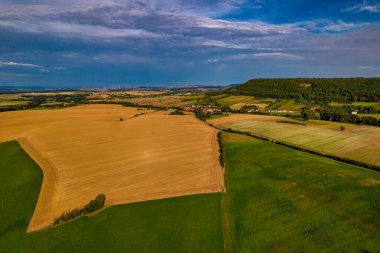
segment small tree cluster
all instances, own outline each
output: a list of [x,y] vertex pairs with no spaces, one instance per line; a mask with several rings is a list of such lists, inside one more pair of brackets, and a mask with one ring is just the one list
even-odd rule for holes
[[78,208],[78,207],[70,211],[65,212],[55,219],[53,223],[53,226],[66,222],[80,216],[94,212],[103,208],[105,204],[105,200],[106,198],[104,194],[100,194],[93,200],[92,200],[86,205],[82,208]]
[[253,113],[258,111],[259,109],[260,108],[255,105],[245,105],[241,107],[238,111],[238,113]]
[[312,111],[310,107],[305,107],[301,109],[301,117],[306,120],[314,119],[318,119],[318,116],[314,110],[313,109]]
[[184,112],[178,109],[175,109],[175,110],[169,113],[169,115],[184,115]]

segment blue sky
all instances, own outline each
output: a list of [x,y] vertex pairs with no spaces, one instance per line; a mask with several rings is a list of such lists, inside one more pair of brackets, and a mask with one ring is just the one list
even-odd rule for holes
[[380,1],[324,0],[290,0],[286,1],[264,0],[230,0],[222,1],[200,0],[127,0],[70,0],[62,1],[40,0],[0,0],[0,85],[94,86],[121,85],[181,85],[190,84],[213,85],[239,83],[251,78],[268,77],[329,77],[380,76]]

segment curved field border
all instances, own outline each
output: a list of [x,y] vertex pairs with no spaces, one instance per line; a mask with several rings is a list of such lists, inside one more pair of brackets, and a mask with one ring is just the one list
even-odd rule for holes
[[56,190],[56,185],[58,177],[58,171],[54,164],[35,148],[33,146],[26,137],[18,139],[18,142],[34,161],[36,161],[42,170],[43,174],[43,177],[40,194],[31,220],[28,226],[27,232],[34,230],[30,228],[38,227],[39,224],[49,224],[50,221],[56,217],[52,217],[53,211],[53,206],[56,205],[56,199],[54,199],[54,194]]
[[147,253],[156,252],[175,253],[180,252],[187,253],[219,253],[223,251],[223,236],[220,215],[220,193],[215,193],[195,195],[119,205],[108,208],[94,215],[82,217],[64,225],[30,233],[26,233],[29,221],[33,213],[40,189],[43,176],[38,166],[16,141],[0,143],[0,253],[54,252],[136,252]]

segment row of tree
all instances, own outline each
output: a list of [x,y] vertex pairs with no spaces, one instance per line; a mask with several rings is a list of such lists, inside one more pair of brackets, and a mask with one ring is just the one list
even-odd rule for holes
[[92,200],[86,205],[82,208],[76,208],[70,211],[62,213],[61,215],[54,220],[53,225],[54,226],[68,221],[80,216],[94,212],[103,208],[105,204],[106,197],[104,194],[100,194],[93,200]]
[[324,107],[320,109],[319,110],[319,115],[321,120],[325,120],[337,122],[349,123],[358,124],[362,124],[376,126],[380,126],[380,119],[370,116],[361,116],[355,115],[342,109],[338,107]]

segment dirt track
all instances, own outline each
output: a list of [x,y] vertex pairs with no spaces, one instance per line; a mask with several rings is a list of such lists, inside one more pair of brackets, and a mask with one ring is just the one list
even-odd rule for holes
[[[38,230],[51,224],[53,219],[65,211],[84,205],[100,193],[104,193],[107,198],[106,204],[110,205],[207,192],[220,192],[223,187],[223,178],[218,159],[219,153],[215,130],[190,115],[182,116],[167,115],[167,112],[140,111],[135,108],[127,108],[111,105],[92,105],[90,106],[80,106],[61,110],[5,112],[0,114],[0,141],[18,139],[22,146],[41,167],[44,173],[44,181],[35,212],[29,226],[28,231]],[[147,113],[136,117],[133,116],[144,112]],[[118,121],[123,117],[125,121]]]

